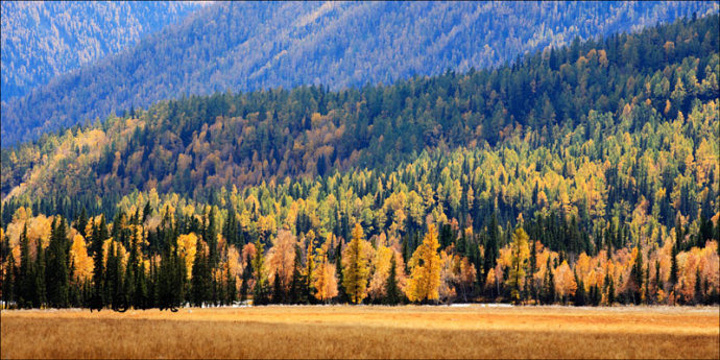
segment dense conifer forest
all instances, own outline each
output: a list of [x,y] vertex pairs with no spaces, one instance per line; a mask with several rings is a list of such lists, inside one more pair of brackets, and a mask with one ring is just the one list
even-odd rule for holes
[[131,108],[96,123],[44,134],[37,140],[2,149],[2,300],[16,307],[176,308],[185,304],[223,305],[251,299],[253,304],[348,303],[396,304],[403,303],[508,302],[519,304],[707,304],[720,302],[719,118],[720,16],[689,17],[667,24],[533,52],[509,64],[481,70],[448,71],[432,76],[417,76],[391,84],[332,90],[324,85],[195,96],[158,102],[146,109]]
[[[3,1],[3,94],[2,129],[3,147],[38,138],[44,133],[100,119],[133,107],[146,107],[159,100],[178,99],[184,95],[210,95],[216,92],[288,88],[304,85],[322,86],[335,90],[380,83],[389,84],[418,75],[438,75],[450,68],[464,74],[472,68],[481,69],[500,66],[530,52],[570,44],[574,38],[589,39],[673,21],[677,18],[718,13],[718,2],[692,1],[627,2],[623,1],[510,2],[216,2],[200,9],[111,56],[106,56],[24,93],[24,97],[7,100],[19,85],[34,83],[35,75],[45,75],[47,66],[63,69],[63,64],[104,48],[117,49],[115,39],[133,39],[145,23],[163,23],[154,19],[177,19],[194,7],[176,3],[171,8],[155,3],[119,3],[27,5],[27,9],[17,10]],[[33,25],[35,16],[47,21],[37,9],[60,8],[47,27]],[[47,48],[35,44],[48,42]]]
[[34,2],[30,1],[4,1],[0,4],[2,24],[2,101],[25,95],[35,88],[49,83],[55,76],[74,70],[110,54],[116,54],[139,42],[142,37],[159,30],[166,25],[178,22],[200,7],[199,3],[191,2],[167,1],[149,2],[115,1],[110,2],[96,1],[79,2],[63,1]]

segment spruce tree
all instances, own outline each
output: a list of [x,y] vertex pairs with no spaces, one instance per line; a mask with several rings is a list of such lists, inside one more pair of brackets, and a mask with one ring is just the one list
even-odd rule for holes
[[272,303],[279,304],[284,303],[284,297],[280,276],[278,271],[276,270],[274,278],[273,289],[272,299]]
[[210,288],[211,278],[208,266],[207,257],[203,248],[202,243],[198,243],[198,250],[195,256],[193,263],[191,281],[191,296],[193,305],[197,307],[201,307],[210,299]]
[[701,284],[702,279],[699,265],[696,269],[695,281],[694,292],[694,301],[695,305],[698,305],[703,303],[704,301],[704,297],[702,283]]
[[391,258],[391,265],[387,281],[385,287],[385,303],[389,305],[398,305],[402,300],[402,294],[398,286],[396,274],[397,270],[396,260],[394,254]]
[[249,282],[252,276],[251,258],[249,254],[246,257],[245,265],[243,269],[241,289],[240,290],[240,300],[243,304],[247,299],[249,288]]
[[83,206],[80,214],[77,220],[76,221],[76,228],[80,234],[84,237],[87,237],[86,230],[87,225],[88,223],[88,219],[85,207]]
[[574,277],[577,285],[577,290],[576,288],[574,303],[575,306],[585,306],[587,302],[586,295],[586,294],[583,281],[578,277],[577,273],[574,273]]
[[500,236],[498,229],[498,223],[497,214],[493,213],[487,232],[487,242],[485,248],[485,252],[484,273],[487,274],[489,270],[495,267],[496,263],[499,253],[499,249],[498,244]]
[[237,301],[237,297],[236,278],[231,274],[229,266],[226,272],[226,288],[225,292],[226,298],[226,303],[229,305],[233,305]]
[[33,266],[33,271],[32,306],[35,308],[42,308],[47,302],[47,293],[45,277],[46,267],[46,261],[45,252],[41,245],[41,241],[37,241],[36,252],[36,260]]
[[660,277],[660,262],[659,260],[655,260],[655,290],[653,294],[655,299],[657,299],[658,291],[660,291],[660,289],[662,285],[662,280]]
[[6,274],[3,279],[2,286],[2,299],[5,305],[6,310],[15,300],[16,276],[17,270],[14,256],[11,254],[8,256]]
[[47,252],[47,265],[46,278],[48,301],[49,307],[63,308],[68,306],[69,283],[68,264],[66,251],[67,247],[67,240],[65,222],[55,217],[52,224],[50,240]]
[[546,268],[546,274],[544,284],[544,296],[546,304],[553,304],[555,301],[555,286],[554,275],[552,269],[553,269],[550,256],[548,258]]
[[217,223],[215,206],[211,206],[208,221],[207,230],[206,228],[207,237],[205,240],[209,247],[209,258],[210,268],[214,270],[217,266],[219,261],[219,256],[217,250]]
[[347,294],[346,294],[344,285],[344,273],[342,263],[342,241],[339,241],[337,246],[336,267],[338,281],[337,283],[338,293],[337,298],[340,303],[346,303],[348,300]]
[[142,222],[143,223],[147,222],[146,221],[150,216],[152,212],[152,208],[150,204],[150,201],[148,200],[145,205],[143,209]]
[[532,245],[531,243],[530,260],[530,270],[528,275],[526,278],[526,285],[526,289],[529,289],[529,295],[530,293],[532,298],[536,303],[538,299],[537,289],[535,285],[534,276],[537,270],[537,256],[536,241],[531,239]]
[[674,245],[673,243],[671,254],[670,284],[671,290],[670,288],[671,293],[674,293],[676,285],[678,281],[678,263],[677,265],[678,247],[679,245],[677,239]]
[[93,255],[94,264],[93,273],[93,292],[91,308],[96,309],[102,309],[106,303],[105,297],[104,284],[105,273],[104,264],[103,244],[107,237],[107,230],[104,219],[104,216],[101,216],[100,225],[96,227],[93,223],[91,238],[91,245],[90,249]]
[[633,301],[636,305],[640,303],[642,297],[643,279],[643,257],[641,249],[638,248],[633,267],[630,274],[630,279],[633,285],[631,292],[631,297]]
[[25,223],[20,239],[20,264],[19,275],[17,281],[19,285],[17,294],[18,302],[18,306],[22,308],[28,308],[32,306],[32,289],[34,285],[33,272],[33,267],[30,260],[29,241],[27,234],[27,223]]

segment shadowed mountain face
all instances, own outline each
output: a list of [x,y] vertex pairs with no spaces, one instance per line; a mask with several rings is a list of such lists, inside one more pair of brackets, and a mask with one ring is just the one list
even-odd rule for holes
[[701,15],[718,10],[717,3],[640,2],[542,3],[461,2],[457,3],[416,2],[320,3],[275,3],[234,2],[213,4],[197,12],[181,23],[169,26],[143,39],[131,49],[90,64],[77,71],[59,77],[22,98],[10,100],[3,104],[1,133],[4,146],[39,137],[43,133],[135,107],[144,107],[160,99],[175,98],[183,94],[207,94],[219,91],[244,91],[279,86],[290,87],[302,84],[323,84],[333,89],[379,82],[387,83],[417,74],[432,75],[451,69],[462,71],[499,65],[529,51],[568,43],[577,36],[585,38],[633,29],[695,13]]
[[51,1],[47,2],[3,1],[1,7],[2,17],[2,101],[25,95],[35,87],[45,85],[54,77],[93,62],[109,54],[113,54],[135,44],[143,37],[169,24],[177,23],[201,5],[191,2],[133,2],[123,1],[81,2]]

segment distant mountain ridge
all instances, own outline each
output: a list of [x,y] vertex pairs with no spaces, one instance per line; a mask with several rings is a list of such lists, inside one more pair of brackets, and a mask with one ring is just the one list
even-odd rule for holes
[[53,77],[92,63],[106,55],[115,53],[135,44],[143,37],[156,31],[169,24],[176,23],[201,6],[195,2],[157,1],[153,2],[111,1],[78,2],[58,1],[36,2],[24,1],[3,1],[1,6],[2,16],[2,101],[25,95],[35,87],[47,84]]
[[428,2],[278,3],[233,2],[215,4],[198,12],[181,24],[172,25],[144,39],[133,48],[58,78],[21,99],[14,99],[3,104],[1,135],[4,147],[24,140],[37,138],[43,133],[135,107],[145,107],[157,100],[175,98],[183,94],[208,94],[219,91],[245,91],[273,87],[291,87],[303,84],[322,84],[334,89],[379,82],[388,83],[415,75],[434,75],[449,69],[458,71],[500,65],[530,51],[568,43],[575,37],[586,38],[632,29],[697,13],[698,17],[718,10],[718,3],[696,2],[570,2],[566,3],[528,2]]

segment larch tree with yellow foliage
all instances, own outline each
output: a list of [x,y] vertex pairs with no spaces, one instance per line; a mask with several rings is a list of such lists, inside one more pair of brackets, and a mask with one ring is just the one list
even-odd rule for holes
[[372,256],[372,246],[364,238],[363,230],[360,224],[356,223],[352,233],[352,239],[343,252],[343,285],[346,293],[352,303],[357,304],[363,301],[367,295],[367,288],[370,271],[370,263]]
[[410,301],[415,302],[437,301],[439,297],[441,262],[438,252],[439,244],[437,231],[434,224],[428,224],[428,231],[421,244],[415,251],[412,256],[409,263],[411,270],[411,276],[408,283],[406,294]]
[[517,305],[523,298],[522,294],[523,286],[525,282],[526,271],[528,264],[529,255],[528,236],[524,229],[518,226],[512,234],[511,257],[511,266],[507,283],[511,291],[511,298]]

